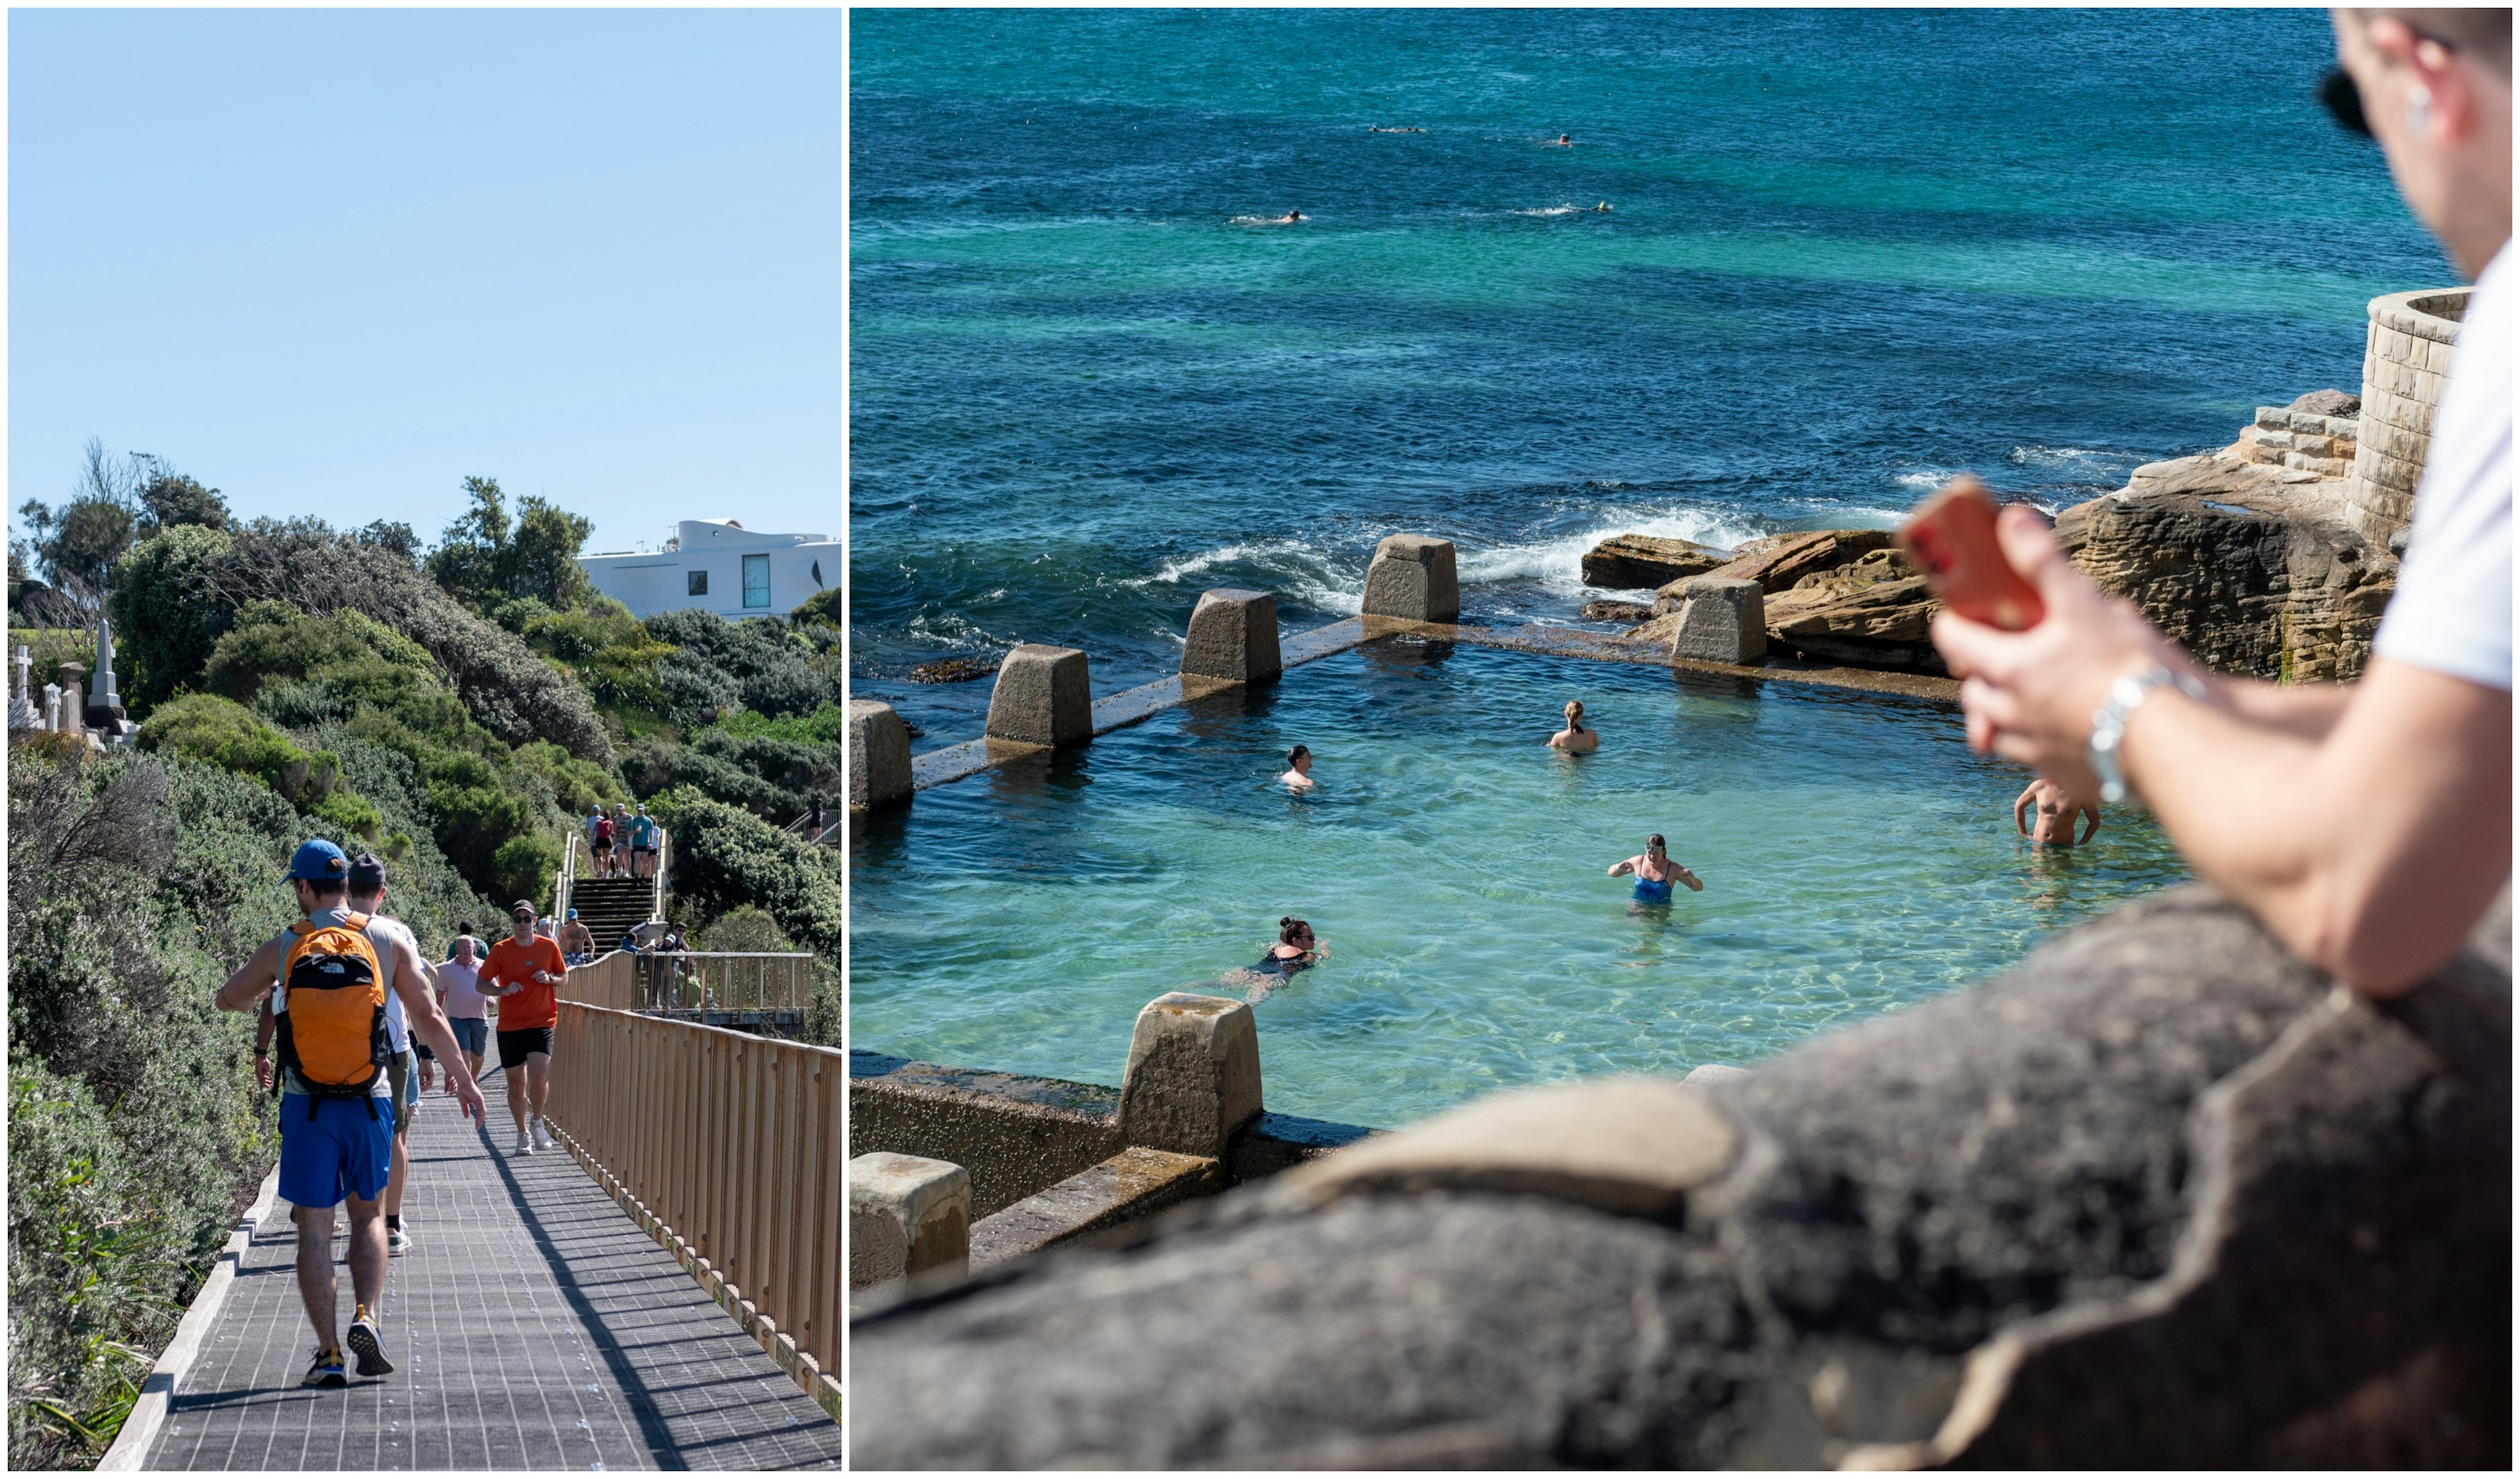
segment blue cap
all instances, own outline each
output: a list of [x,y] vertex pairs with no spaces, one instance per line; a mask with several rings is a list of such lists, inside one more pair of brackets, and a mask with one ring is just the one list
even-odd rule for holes
[[286,879],[346,883],[350,864],[339,847],[328,840],[317,838],[303,843],[295,850]]
[[578,918],[578,911],[572,907],[566,913],[566,918],[570,919],[574,919]]

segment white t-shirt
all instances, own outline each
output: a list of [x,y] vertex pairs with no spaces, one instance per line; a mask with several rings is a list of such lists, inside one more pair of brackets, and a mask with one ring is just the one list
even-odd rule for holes
[[2512,688],[2512,359],[2511,251],[2507,243],[2482,274],[2469,299],[2451,372],[2438,412],[2396,589],[2374,642],[2375,654],[2507,692]]
[[411,950],[415,959],[421,959],[416,939],[402,921],[384,917],[373,918],[365,933],[378,948],[379,961],[384,965],[387,981],[386,1017],[389,1045],[396,1054],[412,1050],[405,1007],[399,995],[392,988],[392,958],[388,953],[390,944],[397,941]]
[[434,966],[438,980],[446,989],[445,1009],[450,1018],[486,1018],[486,1000],[477,989],[477,979],[483,957],[477,953],[472,964],[467,965],[452,958]]

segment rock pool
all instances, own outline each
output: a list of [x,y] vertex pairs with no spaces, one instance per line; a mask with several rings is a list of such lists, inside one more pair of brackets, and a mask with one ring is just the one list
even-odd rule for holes
[[[1117,1084],[1137,1008],[1168,989],[1242,996],[1282,915],[1310,919],[1331,955],[1255,1003],[1269,1108],[1357,1123],[1396,1126],[1495,1088],[1607,1072],[1678,1073],[1704,1062],[1751,1064],[1813,1032],[1911,1003],[2007,967],[2050,932],[2185,876],[2177,853],[2138,810],[2116,808],[2090,848],[2043,854],[2016,835],[2009,809],[2026,776],[1966,751],[1955,708],[1928,700],[1406,639],[1390,639],[1289,671],[1278,685],[1191,703],[1077,750],[1006,765],[857,825],[852,861],[851,1046],[934,1061]],[[1627,882],[1603,874],[1655,830],[1708,886],[1662,908],[1634,905]],[[1581,698],[1604,744],[1580,760],[1542,747],[1565,698]],[[1320,791],[1297,799],[1272,782],[1292,742],[1314,748]]]

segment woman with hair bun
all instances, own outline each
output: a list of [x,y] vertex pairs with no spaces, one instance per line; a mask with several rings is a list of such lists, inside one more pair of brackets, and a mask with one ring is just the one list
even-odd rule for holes
[[1288,975],[1308,967],[1328,955],[1327,950],[1320,947],[1308,921],[1290,917],[1282,917],[1280,923],[1280,939],[1253,968],[1255,975]]
[[1600,741],[1597,733],[1583,724],[1584,706],[1580,700],[1569,700],[1564,707],[1565,729],[1551,736],[1546,741],[1547,745],[1564,752],[1577,754],[1594,752]]

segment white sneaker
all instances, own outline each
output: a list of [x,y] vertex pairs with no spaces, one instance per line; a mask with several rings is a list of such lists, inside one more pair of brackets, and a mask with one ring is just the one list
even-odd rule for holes
[[514,1150],[515,1155],[529,1156],[535,1154],[535,1146],[526,1132],[519,1131]]
[[544,1121],[538,1117],[532,1121],[532,1136],[536,1146],[543,1150],[552,1150],[557,1148]]

